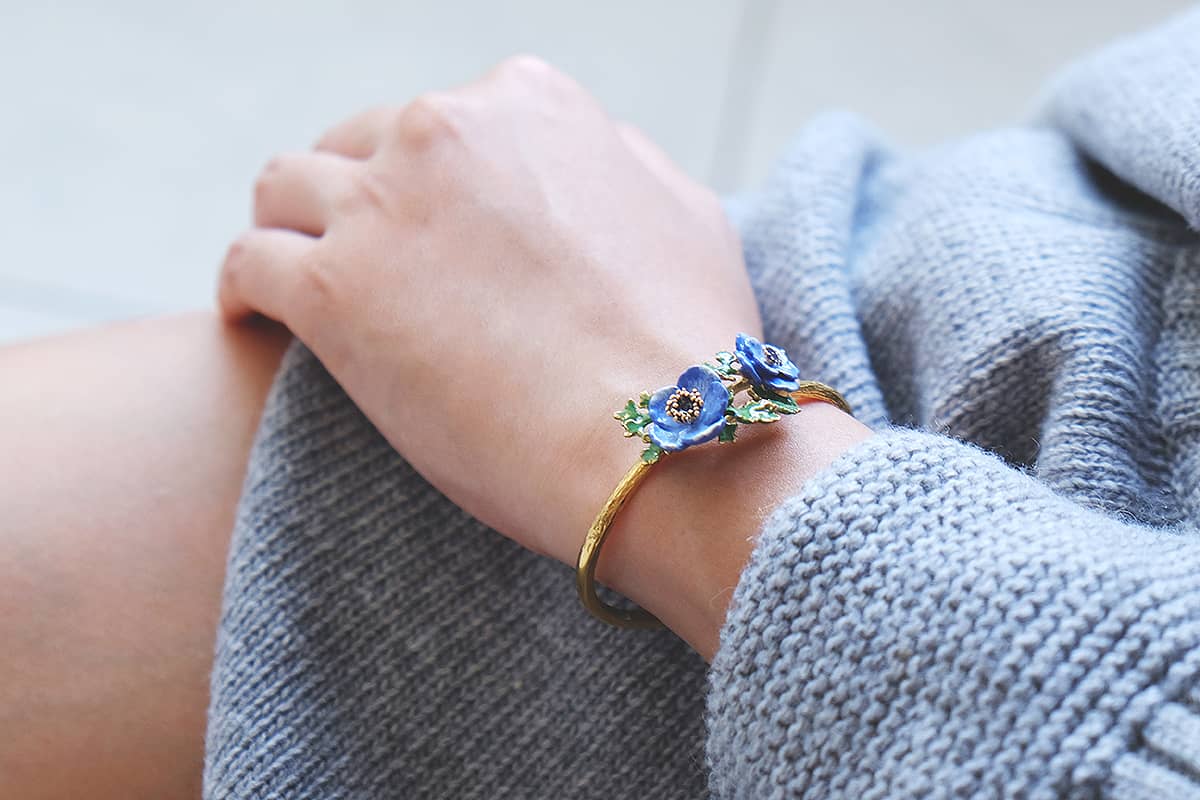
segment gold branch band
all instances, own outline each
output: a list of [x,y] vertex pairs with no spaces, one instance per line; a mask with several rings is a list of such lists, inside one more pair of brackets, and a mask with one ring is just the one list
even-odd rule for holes
[[[803,403],[813,401],[829,403],[850,414],[852,409],[840,393],[824,383],[799,380],[799,370],[782,349],[745,334],[738,334],[734,352],[717,352],[714,361],[687,368],[674,386],[664,387],[653,393],[644,392],[614,415],[629,437],[639,437],[647,446],[636,463],[624,475],[589,528],[577,560],[576,584],[581,603],[594,617],[617,627],[646,629],[663,627],[661,621],[643,608],[622,609],[603,602],[596,593],[595,576],[601,548],[620,509],[647,476],[652,466],[664,455],[713,440],[723,443],[734,441],[739,425],[770,423],[800,411]],[[748,401],[736,406],[735,397],[745,391]]]

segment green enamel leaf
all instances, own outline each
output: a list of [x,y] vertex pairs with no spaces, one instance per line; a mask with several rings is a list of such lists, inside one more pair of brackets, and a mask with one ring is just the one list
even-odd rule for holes
[[740,374],[738,369],[736,356],[732,353],[727,351],[719,351],[714,358],[714,362],[709,362],[706,364],[724,378],[733,379],[737,378]]
[[621,423],[625,430],[625,435],[630,437],[642,435],[651,421],[647,412],[636,404],[633,400],[629,400],[625,406],[613,415],[616,420]]
[[773,396],[770,401],[776,411],[783,414],[794,414],[800,411],[800,407],[791,396]]
[[748,423],[765,423],[780,420],[780,414],[774,410],[773,401],[760,399],[731,409],[738,421]]
[[657,462],[664,451],[659,447],[657,445],[651,444],[641,453],[641,458],[644,463],[651,464]]
[[759,387],[751,388],[748,393],[755,400],[769,403],[774,410],[781,414],[793,414],[799,411],[800,407],[790,395],[776,393],[765,387]]
[[618,421],[623,422],[641,417],[642,413],[635,404],[633,400],[629,400],[625,406],[613,415]]
[[651,397],[651,393],[647,391],[643,391],[639,396],[637,405],[643,409],[647,408]]
[[722,429],[717,440],[722,443],[735,441],[735,439],[737,424],[734,422],[728,422]]

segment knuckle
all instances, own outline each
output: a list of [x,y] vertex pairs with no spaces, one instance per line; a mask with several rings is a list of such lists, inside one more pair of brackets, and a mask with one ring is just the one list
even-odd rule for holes
[[313,146],[314,150],[321,151],[329,151],[335,149],[343,134],[342,126],[338,125],[325,131],[318,137]]
[[287,168],[288,157],[283,155],[274,155],[266,162],[256,177],[254,182],[253,191],[256,206],[269,201]]
[[237,296],[242,274],[252,256],[253,248],[253,238],[251,232],[243,232],[228,245],[219,274],[218,282],[220,295],[227,297]]
[[509,81],[543,98],[567,100],[583,92],[581,87],[569,76],[538,56],[522,54],[507,58],[497,66],[495,75],[502,81]]
[[324,150],[333,150],[345,139],[352,128],[356,118],[352,118],[340,121],[323,132],[317,140],[314,149],[319,151]]
[[348,148],[356,151],[360,150],[367,133],[376,125],[385,126],[398,116],[400,109],[394,106],[376,105],[367,108],[354,116],[339,123],[322,134],[315,144],[315,150],[338,152]]
[[416,98],[398,115],[395,125],[396,138],[404,145],[421,148],[456,139],[460,133],[457,104],[448,93],[426,93]]
[[350,217],[365,212],[386,212],[391,208],[393,192],[387,177],[368,167],[357,171],[331,201],[335,215]]
[[506,58],[500,63],[498,68],[501,73],[519,78],[541,80],[554,79],[560,75],[556,69],[543,59],[535,55],[527,53],[521,53]]
[[297,281],[296,292],[296,301],[308,309],[316,312],[329,311],[335,304],[337,282],[336,277],[331,271],[328,261],[322,257],[319,250],[315,249],[295,265]]
[[225,272],[230,272],[242,268],[252,256],[254,248],[254,235],[252,231],[245,231],[234,238],[227,248],[223,264]]

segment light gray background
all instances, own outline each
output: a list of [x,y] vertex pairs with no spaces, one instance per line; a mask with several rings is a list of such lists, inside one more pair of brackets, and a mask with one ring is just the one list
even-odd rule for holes
[[837,106],[862,112],[901,143],[918,145],[979,128],[1018,122],[1026,117],[1042,79],[1058,65],[1116,35],[1145,27],[1188,5],[1178,0],[1012,0],[1004,3],[943,0],[897,3],[880,0],[658,0],[524,0],[520,2],[377,0],[176,3],[147,0],[21,4],[0,0],[0,341],[10,341],[111,319],[211,305],[215,272],[227,242],[247,223],[250,185],[259,166],[275,151],[307,147],[326,126],[364,106],[404,100],[425,89],[463,82],[509,53],[533,51],[579,78],[619,117],[639,124],[695,176],[725,191],[753,185],[796,128],[817,111]]

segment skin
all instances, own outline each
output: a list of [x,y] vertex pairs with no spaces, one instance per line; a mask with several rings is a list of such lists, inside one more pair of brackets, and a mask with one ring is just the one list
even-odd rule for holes
[[261,323],[231,326],[208,313],[117,325],[0,350],[0,508],[0,783],[0,798],[198,798],[208,682],[229,535],[250,444],[269,384],[288,336],[282,329]]
[[[567,77],[536,59],[518,57],[468,87],[361,114],[328,132],[313,152],[283,155],[266,166],[255,187],[255,226],[232,244],[221,271],[220,300],[225,322],[208,315],[134,323],[0,351],[0,436],[7,458],[0,461],[0,642],[0,797],[198,797],[207,686],[229,532],[253,431],[288,333],[260,318],[279,320],[313,350],[385,436],[426,478],[473,515],[533,551],[573,565],[584,531],[641,448],[623,437],[610,414],[638,391],[671,384],[683,368],[730,347],[737,331],[761,336],[761,324],[737,240],[712,193],[690,180],[638,131],[611,121],[592,97]],[[713,657],[729,600],[765,515],[870,430],[831,406],[815,403],[784,422],[743,431],[735,445],[704,445],[664,458],[620,514],[603,552],[598,576],[657,615],[707,659]]]

